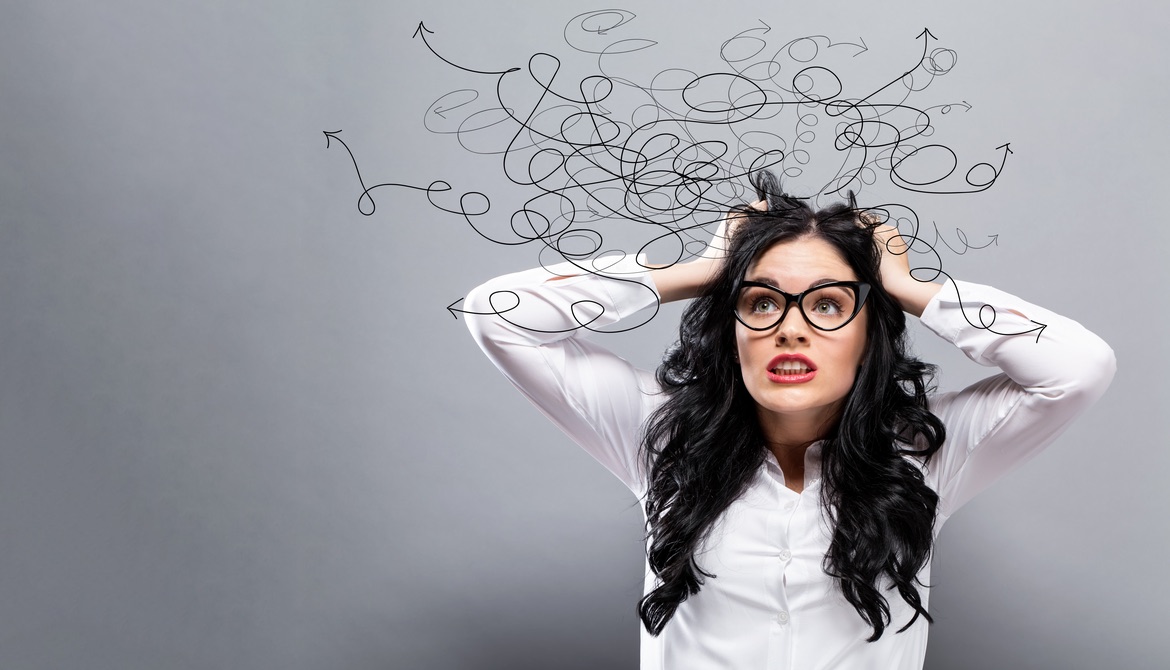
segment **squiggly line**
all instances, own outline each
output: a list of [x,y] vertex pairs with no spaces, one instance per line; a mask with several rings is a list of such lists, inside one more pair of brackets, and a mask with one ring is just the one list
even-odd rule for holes
[[940,243],[947,247],[951,252],[957,255],[964,255],[970,250],[981,250],[993,245],[998,246],[998,234],[994,234],[988,235],[988,242],[982,245],[977,246],[970,243],[967,238],[965,231],[957,226],[955,229],[955,236],[958,242],[958,248],[950,244],[942,235],[938,227],[937,223],[933,224],[935,235],[934,240],[928,244],[932,247]]
[[[908,192],[940,194],[976,193],[989,189],[1002,173],[1012,149],[1004,142],[999,162],[977,161],[962,172],[957,153],[936,139],[936,119],[954,119],[953,110],[972,108],[966,101],[920,106],[909,102],[956,66],[958,56],[926,28],[917,35],[922,47],[911,67],[874,86],[858,85],[848,71],[859,57],[872,55],[865,42],[835,42],[826,35],[800,36],[770,50],[771,27],[762,20],[722,42],[718,55],[726,70],[699,72],[670,67],[647,80],[628,70],[630,55],[655,47],[656,41],[631,33],[637,16],[623,9],[579,13],[563,27],[567,47],[594,60],[597,71],[570,82],[562,74],[562,60],[551,53],[533,53],[525,68],[479,69],[461,65],[441,53],[431,41],[435,33],[420,22],[413,33],[438,60],[491,86],[459,88],[438,98],[425,112],[423,122],[429,132],[450,136],[473,154],[498,157],[504,177],[532,193],[512,214],[505,230],[492,230],[484,217],[492,206],[486,193],[463,193],[457,205],[440,205],[435,198],[453,188],[440,179],[425,187],[390,182],[367,188],[357,172],[362,191],[357,204],[364,215],[374,213],[373,189],[389,185],[424,191],[435,208],[461,216],[484,238],[503,245],[538,244],[541,260],[569,261],[583,273],[597,273],[590,264],[608,253],[605,230],[637,231],[643,240],[636,254],[649,253],[672,264],[692,259],[706,248],[705,240],[724,216],[729,202],[748,200],[747,176],[762,168],[774,169],[790,180],[799,178],[819,180],[815,198],[860,193],[881,181]],[[909,213],[895,220],[911,222],[910,248],[936,261],[916,272],[944,277],[937,242],[958,255],[977,248],[957,228],[958,249],[942,239],[936,223],[933,244],[919,237],[919,217],[909,206],[888,204]],[[778,118],[791,114],[791,136],[778,134]],[[980,313],[972,323],[991,330],[996,318]],[[589,308],[576,318],[583,329],[596,320]],[[828,178],[814,176],[828,164]]]
[[[457,319],[459,313],[479,315],[495,315],[511,325],[528,331],[549,334],[559,334],[584,329],[594,332],[615,333],[631,331],[646,324],[658,313],[659,309],[657,305],[645,318],[618,329],[608,329],[604,330],[592,328],[592,324],[604,315],[605,309],[602,304],[591,300],[579,300],[570,304],[570,313],[576,325],[564,329],[552,330],[534,328],[509,319],[504,315],[518,307],[520,298],[513,290],[500,290],[489,293],[488,300],[493,309],[485,313],[453,307],[465,298],[459,298],[445,308]],[[514,305],[496,310],[495,303],[502,296],[509,296],[516,301]],[[644,286],[638,282],[638,286]]]
[[[954,283],[953,277],[943,270],[941,256],[935,246],[919,236],[921,225],[915,211],[901,204],[892,203],[859,210],[859,214],[864,214],[874,227],[893,221],[903,243],[899,245],[885,244],[885,251],[897,255],[905,254],[912,250],[933,259],[933,263],[912,268],[911,274],[915,279],[925,282],[932,282],[942,277],[952,280],[960,310],[965,320],[971,325],[999,335],[1014,336],[1036,333],[1034,341],[1038,342],[1048,325],[1033,319],[1028,319],[1035,327],[1013,332],[998,331],[992,327],[999,315],[994,306],[979,302],[974,321],[969,312],[970,303],[964,302],[958,284]],[[991,235],[992,241],[982,247],[967,246],[961,254],[972,248],[981,249],[998,242],[998,235]],[[900,209],[907,211],[908,217],[892,217],[891,209]],[[960,240],[966,245],[966,234],[956,228]],[[935,223],[936,243],[940,238]],[[903,229],[905,223],[910,225],[909,232]]]

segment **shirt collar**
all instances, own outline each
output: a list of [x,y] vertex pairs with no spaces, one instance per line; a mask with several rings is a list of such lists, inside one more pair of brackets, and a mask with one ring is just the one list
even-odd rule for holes
[[[824,440],[818,440],[809,445],[806,449],[804,457],[804,485],[806,489],[820,483]],[[779,479],[783,482],[783,473],[774,455],[769,450],[765,461],[766,467],[771,469]]]

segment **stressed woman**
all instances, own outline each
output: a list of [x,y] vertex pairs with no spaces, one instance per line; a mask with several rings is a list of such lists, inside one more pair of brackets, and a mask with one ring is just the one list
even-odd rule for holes
[[[648,570],[639,612],[643,623],[642,668],[844,668],[921,669],[926,653],[931,548],[940,528],[956,509],[999,477],[1039,451],[1105,391],[1116,368],[1111,348],[1079,324],[993,288],[962,282],[928,283],[911,278],[905,247],[896,232],[843,203],[818,212],[782,193],[772,174],[759,173],[754,180],[761,201],[732,212],[701,259],[652,270],[631,259],[589,273],[571,264],[499,277],[474,290],[467,298],[469,328],[490,359],[546,415],[628,486],[642,501],[646,517]],[[607,326],[660,301],[687,300],[678,339],[655,374],[638,369],[581,334]],[[928,394],[931,368],[907,352],[905,312],[921,318],[925,326],[978,362],[1002,371],[956,393]],[[984,326],[993,310],[995,331]],[[1036,338],[1036,322],[1048,325]]]

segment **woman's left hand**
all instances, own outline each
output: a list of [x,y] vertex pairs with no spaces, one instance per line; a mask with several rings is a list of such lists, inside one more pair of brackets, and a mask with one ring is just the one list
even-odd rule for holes
[[920,316],[928,303],[941,288],[939,284],[917,280],[912,276],[909,261],[909,244],[901,237],[896,228],[887,224],[877,224],[875,217],[863,212],[860,216],[863,225],[874,226],[874,240],[881,254],[880,271],[883,288],[899,303],[903,310],[915,316]]

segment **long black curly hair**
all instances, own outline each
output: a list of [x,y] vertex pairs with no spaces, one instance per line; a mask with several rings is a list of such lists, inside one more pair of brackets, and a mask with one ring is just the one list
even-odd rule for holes
[[668,399],[649,419],[642,446],[649,479],[646,497],[648,561],[658,585],[639,602],[639,615],[648,632],[658,635],[684,600],[698,592],[706,578],[716,577],[700,568],[694,556],[718,517],[742,494],[768,454],[757,416],[757,406],[743,383],[736,358],[735,322],[732,312],[737,286],[755,259],[779,242],[809,237],[825,240],[838,250],[860,279],[872,286],[867,305],[867,344],[862,364],[835,425],[822,438],[822,501],[834,532],[822,568],[837,581],[844,596],[873,631],[869,641],[877,640],[891,622],[884,587],[893,587],[914,610],[913,618],[897,632],[905,631],[920,615],[932,622],[919,594],[917,576],[930,557],[938,496],[925,484],[921,470],[905,456],[927,461],[944,443],[945,426],[927,407],[927,391],[935,369],[907,353],[905,314],[880,284],[880,253],[870,219],[861,217],[853,199],[815,212],[802,200],[785,195],[774,175],[762,170],[751,179],[767,211],[743,206],[720,273],[683,312],[678,343],[668,351],[656,375]]

